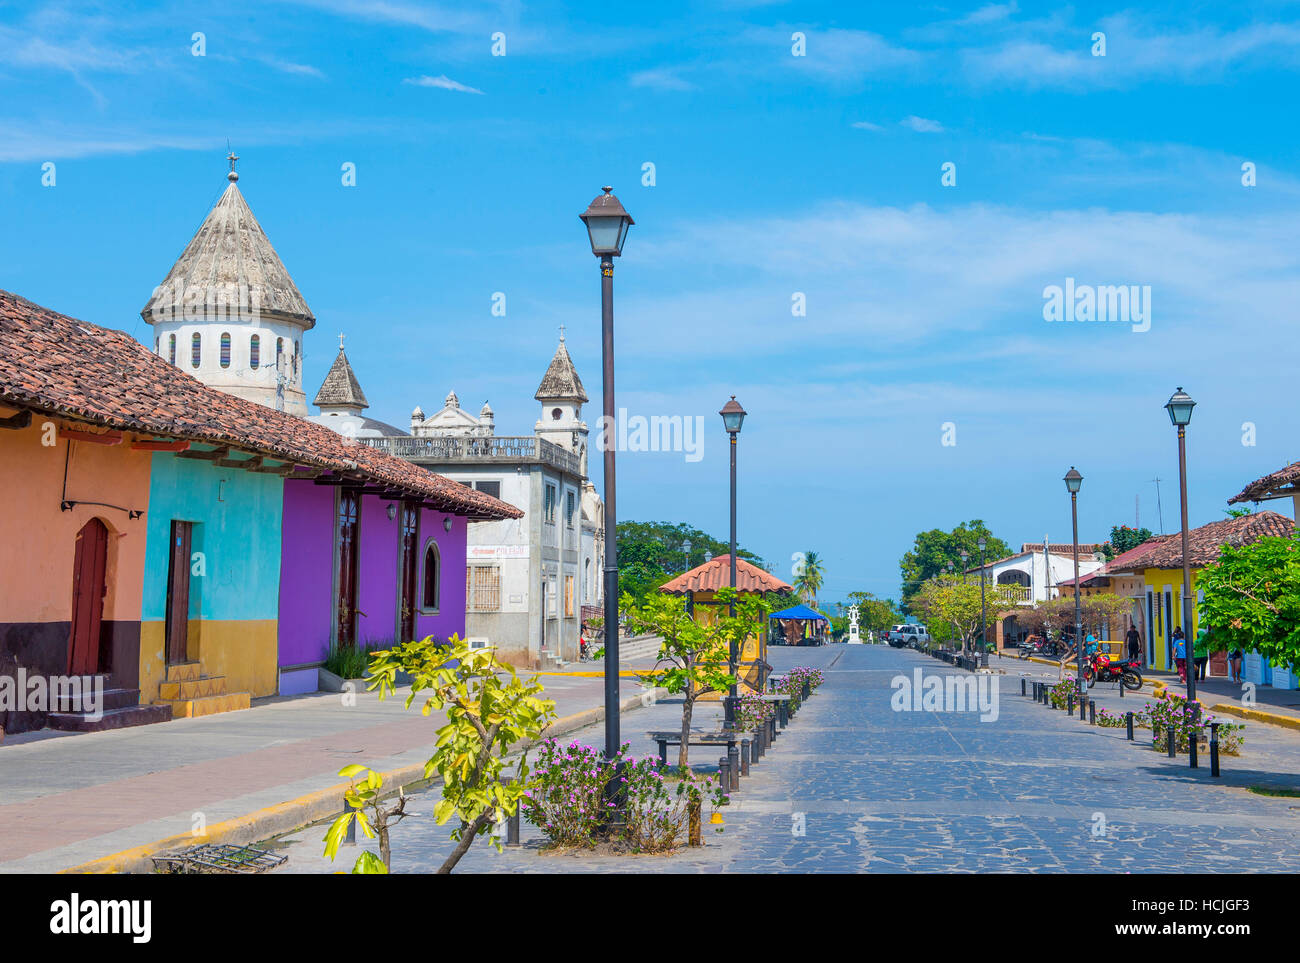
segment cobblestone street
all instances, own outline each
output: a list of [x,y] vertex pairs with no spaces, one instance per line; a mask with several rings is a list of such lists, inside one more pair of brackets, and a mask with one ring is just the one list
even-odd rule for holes
[[[488,872],[1015,872],[1300,872],[1300,799],[1251,794],[1250,785],[1294,786],[1300,739],[1286,731],[1249,723],[1243,756],[1223,758],[1223,779],[1211,780],[1207,760],[1195,771],[1150,749],[1150,733],[1140,730],[1134,743],[1126,742],[1123,730],[1092,727],[1019,696],[1019,666],[1003,661],[997,719],[983,722],[977,712],[893,712],[891,680],[920,668],[926,675],[956,671],[912,651],[876,646],[831,646],[807,649],[771,649],[778,672],[798,664],[824,667],[827,679],[732,798],[722,833],[706,834],[706,846],[670,856],[627,857],[544,854],[540,835],[525,822],[522,847],[497,854],[484,842],[475,845],[457,871]],[[393,834],[395,872],[432,872],[450,849],[447,830],[422,817],[407,821]],[[345,847],[335,866],[320,858],[323,825],[287,837],[288,873],[348,870],[357,850]],[[623,736],[637,754],[656,751],[644,732],[676,725],[681,706],[670,701],[623,715]],[[691,749],[693,767],[716,763],[717,751],[711,747]],[[697,727],[714,726],[720,711],[715,704],[697,713]],[[603,731],[594,726],[571,738],[599,746]],[[420,795],[413,810],[428,814],[432,797]],[[1141,708],[1141,698],[1124,700],[1127,708]]]

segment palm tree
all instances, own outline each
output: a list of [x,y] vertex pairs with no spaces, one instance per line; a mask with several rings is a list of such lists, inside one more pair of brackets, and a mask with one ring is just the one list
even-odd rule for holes
[[804,552],[802,564],[794,583],[794,587],[802,599],[816,609],[817,595],[824,581],[824,565],[815,551]]

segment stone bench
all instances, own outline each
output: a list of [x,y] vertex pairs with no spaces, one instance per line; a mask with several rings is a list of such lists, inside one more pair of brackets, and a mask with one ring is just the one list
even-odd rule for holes
[[[723,745],[727,746],[729,754],[736,749],[744,734],[736,730],[721,730],[717,731],[691,730],[688,737],[688,745],[693,746]],[[682,742],[681,731],[648,731],[647,736],[658,744],[659,757],[662,764],[667,765],[667,749],[669,745],[680,746]]]

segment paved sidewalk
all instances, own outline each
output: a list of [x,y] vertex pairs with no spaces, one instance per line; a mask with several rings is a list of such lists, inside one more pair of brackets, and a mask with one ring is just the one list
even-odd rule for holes
[[[422,762],[432,753],[432,734],[439,724],[435,717],[421,717],[417,704],[404,710],[406,689],[382,702],[373,693],[357,693],[355,705],[345,706],[339,693],[259,700],[250,710],[120,730],[9,740],[0,749],[0,873],[55,871],[191,830],[200,819],[208,826],[339,784],[338,769],[357,762],[384,772]],[[561,718],[604,704],[602,678],[547,676],[542,681]],[[628,698],[643,690],[635,679],[623,678],[620,693]]]

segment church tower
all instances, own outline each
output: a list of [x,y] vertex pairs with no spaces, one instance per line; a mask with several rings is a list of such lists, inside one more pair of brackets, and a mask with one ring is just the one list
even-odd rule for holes
[[579,456],[584,477],[587,472],[587,454],[588,426],[581,420],[581,406],[589,400],[566,347],[564,333],[562,327],[559,344],[534,398],[541,404],[541,416],[535,426],[535,435]]
[[155,330],[154,352],[213,388],[300,416],[309,414],[303,387],[303,334],[315,326],[315,318],[238,189],[235,157],[231,152],[227,188],[140,314]]

